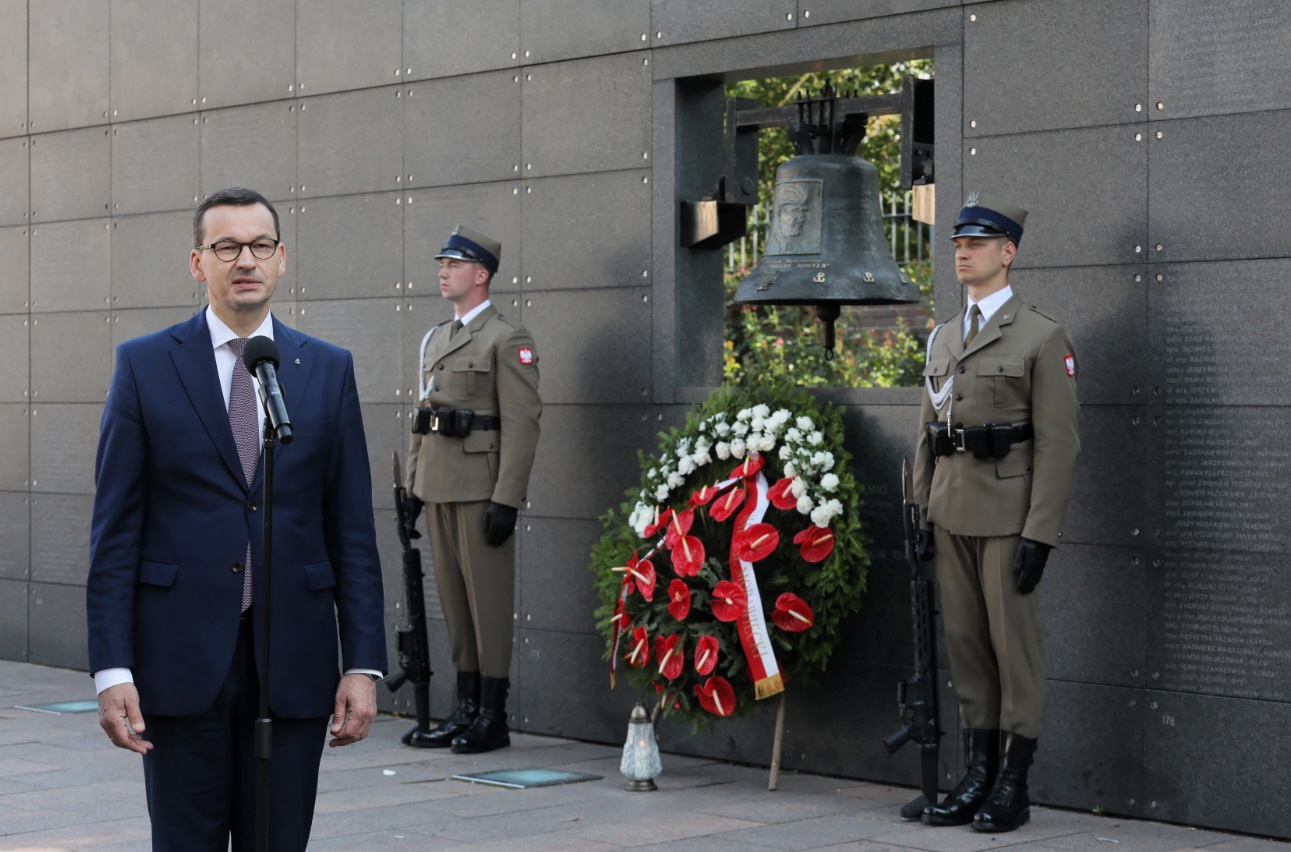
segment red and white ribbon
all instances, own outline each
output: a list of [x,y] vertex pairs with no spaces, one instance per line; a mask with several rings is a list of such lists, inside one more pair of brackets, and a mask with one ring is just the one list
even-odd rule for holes
[[[768,484],[764,475],[759,471],[755,479],[745,479],[746,498],[743,507],[737,516],[732,536],[730,563],[732,579],[743,588],[747,602],[745,611],[736,622],[737,629],[754,684],[756,699],[763,699],[782,692],[784,688],[783,681],[770,639],[753,564],[737,557],[734,542],[747,527],[761,522],[769,506],[767,494]],[[733,480],[718,485],[722,489]]]

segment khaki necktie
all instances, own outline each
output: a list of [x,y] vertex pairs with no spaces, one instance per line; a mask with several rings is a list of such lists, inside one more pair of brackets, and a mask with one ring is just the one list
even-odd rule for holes
[[964,342],[966,347],[970,345],[979,332],[979,324],[981,316],[980,307],[975,303],[970,310],[969,314],[970,320],[970,326]]
[[455,319],[451,325],[450,330],[450,342],[463,326],[463,324],[460,319]]

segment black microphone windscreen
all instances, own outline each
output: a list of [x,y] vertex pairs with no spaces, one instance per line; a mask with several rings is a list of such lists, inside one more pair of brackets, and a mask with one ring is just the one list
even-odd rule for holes
[[264,336],[257,336],[249,339],[244,347],[243,360],[249,372],[253,373],[260,364],[266,361],[270,362],[276,370],[279,365],[279,349],[271,338]]

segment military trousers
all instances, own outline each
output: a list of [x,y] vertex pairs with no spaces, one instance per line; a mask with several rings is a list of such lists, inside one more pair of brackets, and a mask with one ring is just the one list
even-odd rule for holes
[[431,547],[438,593],[447,628],[454,667],[460,672],[479,672],[487,678],[508,678],[513,645],[515,551],[515,534],[499,547],[490,547],[485,538],[485,513],[487,501],[443,503],[426,502],[426,523]]
[[1045,686],[1045,661],[1039,613],[1039,587],[1028,596],[1017,593],[1013,564],[1021,536],[981,537],[953,535],[934,524],[935,560],[946,644],[963,727],[973,729],[997,729],[1033,738],[1038,736]]

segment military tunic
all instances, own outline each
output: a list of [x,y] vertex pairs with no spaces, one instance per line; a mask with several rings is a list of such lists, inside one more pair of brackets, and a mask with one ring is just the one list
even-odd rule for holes
[[[1043,706],[1045,673],[1037,594],[1021,595],[1016,590],[1012,567],[1020,536],[1056,547],[1066,512],[1079,447],[1076,351],[1064,327],[1014,295],[994,314],[967,347],[960,334],[964,313],[938,329],[923,373],[930,387],[923,393],[913,484],[925,525],[932,528],[937,551],[936,566],[950,663],[965,728],[1000,729],[1036,738]],[[926,440],[927,421],[948,422],[953,426],[1033,424],[1034,438],[1014,444],[1006,457],[978,459],[968,452],[935,457]],[[940,409],[933,402],[932,393],[946,393]]]

